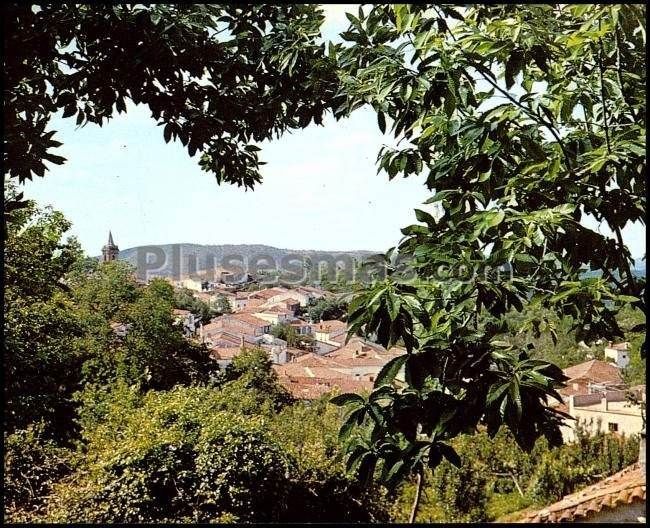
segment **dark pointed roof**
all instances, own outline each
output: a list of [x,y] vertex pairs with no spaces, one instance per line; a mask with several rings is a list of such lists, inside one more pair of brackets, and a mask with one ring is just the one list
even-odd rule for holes
[[112,235],[112,232],[109,230],[108,242],[105,248],[112,248],[117,249],[116,243],[115,245]]

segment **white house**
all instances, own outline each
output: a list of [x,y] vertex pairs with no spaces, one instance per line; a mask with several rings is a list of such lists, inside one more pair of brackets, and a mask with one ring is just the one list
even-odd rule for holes
[[[601,393],[570,395],[568,402],[568,414],[573,417],[574,421],[568,422],[560,428],[565,442],[572,442],[576,439],[575,430],[579,424],[593,434],[599,431],[628,435],[639,434],[643,427],[642,406],[633,404],[627,400],[627,390],[613,390]],[[645,402],[645,386],[639,386],[631,389],[641,401]]]
[[609,342],[608,346],[604,350],[605,357],[609,359],[615,363],[617,367],[622,368],[626,368],[629,364],[630,360],[629,355],[630,354],[629,347],[630,343],[626,342],[615,344]]

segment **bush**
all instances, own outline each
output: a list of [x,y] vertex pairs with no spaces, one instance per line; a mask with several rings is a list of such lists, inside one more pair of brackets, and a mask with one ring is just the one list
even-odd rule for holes
[[445,516],[445,522],[476,522],[485,521],[487,516],[487,476],[483,469],[477,468],[475,464],[464,464],[459,469],[445,461],[434,471],[433,487],[441,503]]
[[244,369],[236,379],[225,382],[221,388],[183,387],[141,395],[137,388],[119,382],[107,395],[99,388],[88,388],[81,394],[84,449],[74,474],[57,484],[46,520],[58,522],[243,522],[368,521],[387,520],[381,493],[365,489],[348,479],[343,470],[337,446],[338,415],[323,403],[314,405],[298,404],[283,407],[281,413],[276,411],[272,392],[268,394],[255,387],[247,388],[249,369]]
[[53,484],[60,479],[70,471],[69,459],[71,453],[66,449],[58,447],[51,441],[43,438],[43,426],[39,424],[34,424],[23,430],[19,430],[5,438],[4,449],[4,486],[5,522],[28,522],[32,517],[40,514],[45,506],[46,499],[51,490]]
[[274,521],[280,519],[286,507],[286,495],[290,487],[291,462],[278,444],[272,441],[264,431],[263,420],[219,410],[222,396],[219,391],[206,388],[178,388],[167,392],[150,392],[139,401],[126,402],[124,406],[117,405],[118,392],[114,401],[104,403],[103,421],[84,431],[86,454],[73,477],[57,485],[50,520],[61,522],[210,522],[227,515],[238,520]]
[[558,500],[564,495],[572,493],[582,486],[588,485],[619,471],[636,461],[638,457],[638,440],[637,436],[627,437],[601,433],[591,436],[578,428],[578,438],[575,443],[567,444],[546,452],[542,454],[539,464],[532,478],[529,490],[530,497],[537,503],[544,504]]

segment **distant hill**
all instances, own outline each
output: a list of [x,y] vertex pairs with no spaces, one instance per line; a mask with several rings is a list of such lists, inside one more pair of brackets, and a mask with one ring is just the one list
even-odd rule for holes
[[[153,248],[161,252],[158,256],[151,252],[148,256],[151,265],[149,273],[160,276],[171,276],[176,274],[174,262],[180,262],[180,274],[183,275],[195,270],[202,270],[217,267],[224,267],[224,258],[235,256],[250,265],[255,258],[267,257],[272,259],[278,268],[282,266],[286,269],[286,264],[282,260],[291,257],[295,257],[303,259],[308,258],[313,262],[330,262],[341,259],[349,259],[362,260],[378,252],[364,250],[346,251],[326,251],[301,249],[297,250],[278,248],[271,246],[259,244],[245,244],[205,245],[185,243],[154,246],[141,246],[130,248],[120,251],[118,259],[130,262],[134,266],[138,266],[138,254],[144,255]],[[638,259],[637,264],[633,271],[634,276],[646,276],[645,261]],[[600,276],[599,272],[585,271],[583,277]],[[233,264],[237,267],[242,264]]]
[[[303,259],[308,258],[315,262],[331,262],[341,259],[354,259],[358,261],[378,253],[364,250],[352,251],[332,251],[283,249],[260,244],[220,245],[204,245],[185,243],[179,244],[168,244],[157,246],[140,246],[120,251],[118,258],[129,262],[134,266],[138,266],[138,254],[141,260],[147,257],[150,264],[151,273],[160,276],[168,276],[175,275],[175,263],[180,262],[180,273],[184,274],[192,271],[224,266],[224,259],[230,257],[236,257],[251,266],[254,259],[271,258],[278,268],[283,265],[283,260],[292,257]],[[159,255],[155,255],[155,251],[161,251]],[[233,264],[238,267],[242,264]],[[154,264],[160,264],[154,268]]]

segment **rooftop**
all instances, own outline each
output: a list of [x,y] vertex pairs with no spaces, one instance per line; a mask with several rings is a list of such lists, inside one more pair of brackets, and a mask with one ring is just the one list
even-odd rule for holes
[[210,353],[213,358],[220,360],[231,360],[242,352],[240,347],[214,347],[210,349]]
[[279,379],[283,386],[296,398],[301,399],[316,399],[335,390],[345,393],[346,392],[358,393],[371,390],[373,385],[372,382],[366,379],[359,380],[347,379],[342,378],[329,380],[314,378],[308,380],[289,377],[284,377]]
[[329,358],[344,366],[373,366],[382,367],[392,359],[402,354],[391,351],[388,351],[381,346],[374,343],[368,342],[358,337],[354,337],[348,343],[340,348],[328,353],[325,357]]
[[607,347],[607,348],[620,351],[627,351],[629,347],[630,342],[626,342],[614,344],[610,342]]
[[347,331],[347,323],[342,321],[336,320],[323,320],[313,325],[314,332],[340,333]]
[[519,522],[526,523],[566,522],[589,521],[590,516],[606,508],[613,509],[623,505],[646,501],[646,484],[645,473],[637,463],[574,494],[565,496],[559,501],[539,511],[530,513]]
[[255,316],[249,313],[240,312],[240,313],[229,314],[223,315],[213,320],[213,322],[220,321],[226,326],[230,320],[235,320],[243,322],[251,325],[263,327],[269,325],[269,322],[265,320]]
[[581,381],[584,383],[601,384],[610,386],[615,385],[619,385],[623,383],[623,379],[619,370],[614,364],[594,359],[580,364],[569,367],[563,370],[564,375],[568,377],[567,386],[559,390],[562,395],[567,396],[584,392],[583,388],[576,390],[572,384]]
[[265,299],[269,299],[275,296],[287,293],[291,291],[284,288],[275,287],[273,288],[267,289],[251,292],[251,296]]

